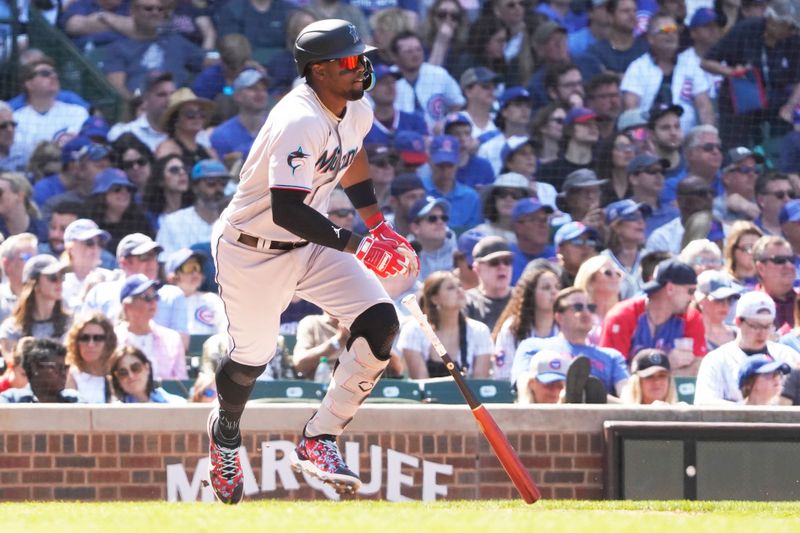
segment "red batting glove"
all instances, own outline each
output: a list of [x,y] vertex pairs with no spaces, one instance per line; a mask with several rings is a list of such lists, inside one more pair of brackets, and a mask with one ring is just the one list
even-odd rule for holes
[[402,246],[405,246],[409,252],[413,253],[416,260],[416,271],[419,271],[420,265],[419,259],[416,255],[413,248],[407,239],[399,234],[384,220],[380,222],[377,226],[369,230],[372,237],[378,240],[392,244],[394,247],[398,248]]
[[371,236],[365,236],[362,240],[355,254],[356,258],[362,262],[369,269],[376,273],[379,277],[384,278],[393,276],[407,269],[407,261],[406,256],[401,253],[391,242],[379,240]]

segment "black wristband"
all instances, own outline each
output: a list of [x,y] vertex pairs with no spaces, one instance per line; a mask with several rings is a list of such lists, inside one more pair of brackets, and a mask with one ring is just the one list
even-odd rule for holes
[[346,188],[344,190],[351,202],[356,209],[364,208],[372,205],[377,204],[377,200],[372,179],[367,179],[363,181]]

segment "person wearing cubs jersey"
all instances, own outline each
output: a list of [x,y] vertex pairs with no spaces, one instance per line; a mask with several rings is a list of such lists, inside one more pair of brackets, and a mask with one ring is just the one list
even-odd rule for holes
[[[255,382],[275,352],[280,314],[296,295],[319,306],[351,332],[321,405],[305,426],[299,443],[289,458],[293,467],[333,486],[340,493],[357,491],[362,483],[342,459],[336,441],[389,363],[391,346],[399,328],[395,308],[376,276],[415,275],[420,265],[409,243],[384,221],[376,199],[362,142],[374,122],[371,108],[362,95],[375,82],[371,64],[364,54],[375,49],[363,43],[352,23],[331,18],[309,24],[298,36],[293,50],[298,72],[305,80],[277,103],[257,136],[242,169],[238,188],[211,237],[220,293],[228,321],[228,351],[215,376],[219,400],[208,419],[210,450],[209,480],[216,496],[222,503],[237,504],[243,497],[243,477],[238,451],[241,441],[238,423]],[[334,224],[326,217],[331,192],[341,185],[370,231],[364,237]]]

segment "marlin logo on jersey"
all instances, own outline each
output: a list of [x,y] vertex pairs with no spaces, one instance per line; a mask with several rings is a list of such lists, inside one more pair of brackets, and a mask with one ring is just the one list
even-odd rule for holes
[[316,171],[321,174],[346,168],[352,163],[356,154],[356,149],[349,150],[343,157],[340,157],[340,149],[337,147],[329,157],[327,150],[322,153],[316,162]]
[[294,175],[295,171],[302,166],[303,166],[305,158],[307,158],[309,154],[304,153],[302,147],[299,145],[298,149],[290,153],[287,158],[287,162],[288,166],[292,169],[292,175]]

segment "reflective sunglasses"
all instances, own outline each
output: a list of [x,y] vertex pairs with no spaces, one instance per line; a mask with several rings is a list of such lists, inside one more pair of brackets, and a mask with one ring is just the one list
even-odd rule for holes
[[104,334],[80,334],[77,338],[78,342],[83,343],[90,343],[101,344],[105,342],[108,337]]
[[659,27],[654,33],[659,34],[672,34],[678,32],[678,26],[673,23],[665,24]]
[[777,255],[772,257],[761,257],[758,261],[765,262],[770,262],[776,265],[780,266],[784,265],[788,263],[794,264],[795,260],[795,256],[791,255]]
[[350,216],[355,216],[355,209],[345,208],[337,209],[328,211],[328,214],[342,218]]
[[493,258],[485,262],[489,267],[495,268],[501,265],[506,266],[511,266],[513,263],[513,257],[502,257],[500,258]]
[[0,122],[0,130],[5,130],[11,128],[16,128],[18,124],[17,122],[13,121],[2,121],[4,122]]
[[357,69],[360,64],[364,64],[364,55],[358,54],[360,55],[355,55],[338,58],[329,60],[329,62],[338,62],[339,67],[344,70],[353,70]]
[[635,148],[633,144],[627,143],[616,143],[613,145],[613,149],[619,151],[627,153],[636,151],[635,150]]
[[449,220],[449,216],[445,214],[441,215],[428,215],[422,219],[425,220],[430,223],[436,223],[440,221],[447,223]]
[[579,313],[586,311],[593,313],[597,311],[597,305],[591,303],[587,304],[581,303],[575,303],[573,304],[565,305],[560,308],[560,311],[563,312],[569,310]]
[[735,249],[743,252],[749,254],[751,254],[753,250],[753,246],[752,245],[748,246],[743,246],[737,245],[736,244]]
[[136,167],[141,167],[145,166],[148,162],[146,158],[142,157],[133,160],[123,161],[122,166],[123,170],[130,170]]
[[576,238],[564,242],[570,244],[577,246],[584,246],[595,247],[598,245],[598,241],[594,239],[584,238]]
[[[33,256],[32,254],[28,253],[19,253],[17,257],[17,259],[23,262],[25,262]],[[2,197],[2,189],[0,189],[0,197]]]
[[134,298],[139,299],[145,302],[149,303],[153,302],[157,302],[161,299],[158,293],[146,293],[144,294],[135,296]]
[[122,379],[140,374],[144,370],[144,365],[140,362],[133,362],[129,368],[122,367],[115,370],[114,373],[118,378]]
[[185,263],[178,268],[178,272],[186,274],[197,273],[202,272],[202,267],[195,261]]
[[181,165],[174,165],[176,166],[171,166],[166,168],[166,172],[173,175],[182,174],[187,172],[185,166]]

